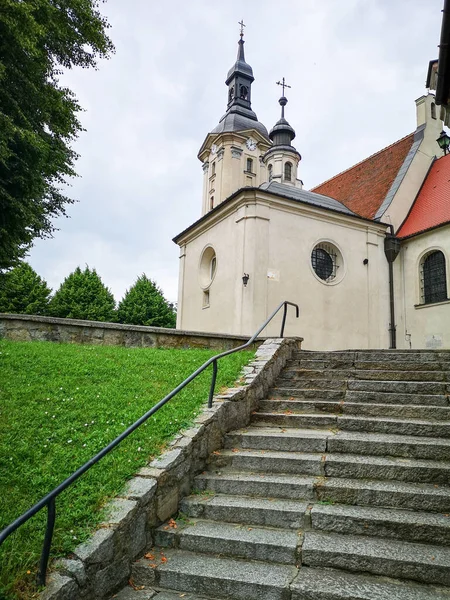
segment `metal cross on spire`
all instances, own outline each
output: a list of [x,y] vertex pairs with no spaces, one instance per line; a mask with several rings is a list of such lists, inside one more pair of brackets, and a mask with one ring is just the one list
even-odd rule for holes
[[276,82],[277,85],[281,85],[283,89],[282,95],[284,96],[285,94],[284,95],[285,88],[291,88],[291,86],[285,83],[285,78],[283,77],[281,81]]
[[240,26],[240,34],[241,38],[243,37],[244,33],[244,27],[246,26],[243,21],[243,19],[238,23]]

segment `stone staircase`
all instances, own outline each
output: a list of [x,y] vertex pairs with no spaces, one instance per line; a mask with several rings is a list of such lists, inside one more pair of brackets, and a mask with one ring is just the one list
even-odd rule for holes
[[165,600],[206,598],[244,600],[450,600],[450,351],[365,351],[315,352],[299,351],[287,366],[266,400],[262,401],[248,428],[229,433],[223,450],[212,453],[208,470],[197,477],[193,494],[182,501],[178,518],[163,525],[155,532],[155,547],[133,565],[132,585],[115,596],[116,600],[155,598]]

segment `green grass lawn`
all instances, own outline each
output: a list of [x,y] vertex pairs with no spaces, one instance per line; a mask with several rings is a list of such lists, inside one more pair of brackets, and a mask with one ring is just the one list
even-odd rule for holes
[[[208,350],[151,349],[58,344],[43,342],[22,343],[0,340],[0,530],[16,518],[112,440],[198,367],[217,352]],[[85,539],[102,517],[101,509],[107,499],[119,492],[127,480],[152,457],[159,453],[176,432],[190,424],[207,398],[210,382],[210,368],[173,399],[58,498],[56,505],[57,514],[52,556],[64,555]],[[0,549],[0,598],[29,598],[34,584],[37,563],[44,535],[46,513],[45,509],[7,539]],[[243,365],[253,356],[253,352],[239,352],[220,361],[216,390],[234,383]]]

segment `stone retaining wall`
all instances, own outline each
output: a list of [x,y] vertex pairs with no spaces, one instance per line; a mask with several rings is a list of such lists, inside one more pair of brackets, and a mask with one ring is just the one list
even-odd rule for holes
[[[167,328],[140,326],[71,319],[67,319],[30,315],[21,315],[0,313],[0,338],[18,341],[47,341],[102,345],[113,345],[133,347],[195,348],[230,349],[236,347],[246,342],[249,336],[236,336],[232,335],[185,331]],[[264,338],[260,338],[254,345],[259,345]]]
[[168,450],[146,467],[142,468],[133,479],[129,481],[121,495],[109,503],[109,517],[92,536],[89,541],[77,547],[71,558],[58,561],[56,569],[49,578],[48,586],[41,595],[41,600],[106,600],[129,580],[132,564],[147,548],[153,546],[153,530],[177,512],[178,504],[182,497],[189,494],[195,476],[205,469],[209,455],[222,447],[225,434],[231,430],[247,426],[260,399],[264,398],[282,369],[295,351],[300,349],[302,339],[267,339],[257,350],[255,358],[244,370],[243,379],[239,386],[216,396],[211,409],[205,408],[195,420],[193,426],[179,434],[172,442]]

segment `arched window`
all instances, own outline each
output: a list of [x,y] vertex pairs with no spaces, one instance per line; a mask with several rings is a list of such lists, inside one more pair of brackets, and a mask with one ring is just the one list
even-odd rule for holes
[[214,207],[214,196],[211,196],[210,201],[210,209],[211,211]]
[[436,119],[436,107],[435,103],[431,103],[431,117],[434,119]]
[[284,168],[284,177],[285,181],[291,181],[292,175],[292,165],[290,162],[286,162]]
[[441,251],[432,251],[423,257],[420,270],[421,280],[422,303],[426,304],[444,301],[448,299],[447,294],[446,269],[445,256]]
[[246,167],[246,171],[251,173],[253,170],[253,160],[251,158],[247,158]]
[[270,163],[269,165],[268,168],[268,176],[269,182],[272,178],[273,176],[273,167]]

